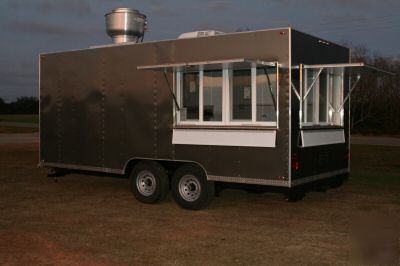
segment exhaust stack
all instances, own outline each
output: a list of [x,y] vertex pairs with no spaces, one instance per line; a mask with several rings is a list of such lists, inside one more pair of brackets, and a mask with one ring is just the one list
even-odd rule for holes
[[147,20],[145,15],[136,10],[129,8],[117,8],[108,13],[105,15],[106,23],[106,28],[107,34],[111,37],[114,44],[117,44],[131,42],[137,43],[143,41],[144,35],[147,28]]

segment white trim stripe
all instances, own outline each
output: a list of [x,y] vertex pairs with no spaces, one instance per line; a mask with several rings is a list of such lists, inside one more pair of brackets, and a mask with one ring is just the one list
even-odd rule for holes
[[301,131],[302,145],[302,147],[307,147],[318,146],[334,144],[345,143],[345,140],[344,129],[328,129],[326,130],[307,130],[309,131],[303,130]]
[[218,130],[196,129],[174,129],[173,132],[172,144],[189,145],[204,145],[219,146],[254,147],[276,147],[276,130]]

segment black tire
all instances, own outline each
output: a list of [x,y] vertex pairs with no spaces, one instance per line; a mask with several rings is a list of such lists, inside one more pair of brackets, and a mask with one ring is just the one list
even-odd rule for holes
[[167,174],[165,170],[159,163],[151,161],[146,161],[144,162],[140,162],[135,166],[131,172],[130,177],[130,182],[131,190],[135,197],[140,201],[144,203],[154,203],[164,200],[168,192],[169,188],[169,179]]
[[204,170],[197,166],[192,164],[186,164],[177,169],[174,174],[172,180],[172,184],[171,188],[173,196],[178,205],[185,209],[194,210],[198,210],[206,208],[210,203],[215,193],[215,189],[214,182],[208,181],[207,180]]
[[303,199],[305,195],[305,190],[302,188],[293,188],[289,190],[285,193],[285,200],[288,202],[297,202]]
[[346,176],[344,175],[339,175],[341,176],[334,177],[330,184],[330,187],[333,189],[339,188],[339,187],[343,186],[344,183],[346,179]]

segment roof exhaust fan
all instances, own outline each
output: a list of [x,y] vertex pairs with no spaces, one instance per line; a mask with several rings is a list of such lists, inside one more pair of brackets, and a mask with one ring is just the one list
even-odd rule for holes
[[118,44],[131,42],[138,43],[143,41],[144,35],[147,28],[147,20],[145,15],[136,10],[129,8],[117,8],[108,13],[105,15],[106,23],[106,29],[107,33],[112,39],[114,44]]

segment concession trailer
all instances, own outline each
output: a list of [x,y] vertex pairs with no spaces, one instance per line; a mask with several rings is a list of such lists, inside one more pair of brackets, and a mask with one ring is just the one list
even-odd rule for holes
[[295,200],[302,196],[305,188],[312,185],[339,185],[348,178],[350,167],[350,146],[349,121],[350,94],[363,74],[380,70],[362,63],[351,63],[349,48],[288,28],[232,33],[209,31],[186,33],[177,39],[160,41],[142,42],[147,23],[146,16],[133,9],[119,8],[106,15],[107,32],[114,40],[113,44],[65,52],[40,54],[40,166],[51,168],[54,175],[75,171],[85,171],[129,176],[131,189],[137,200],[148,203],[159,202],[171,190],[174,198],[181,207],[189,209],[201,209],[207,206],[218,188],[225,184],[260,190],[273,189],[284,192],[288,199]]

